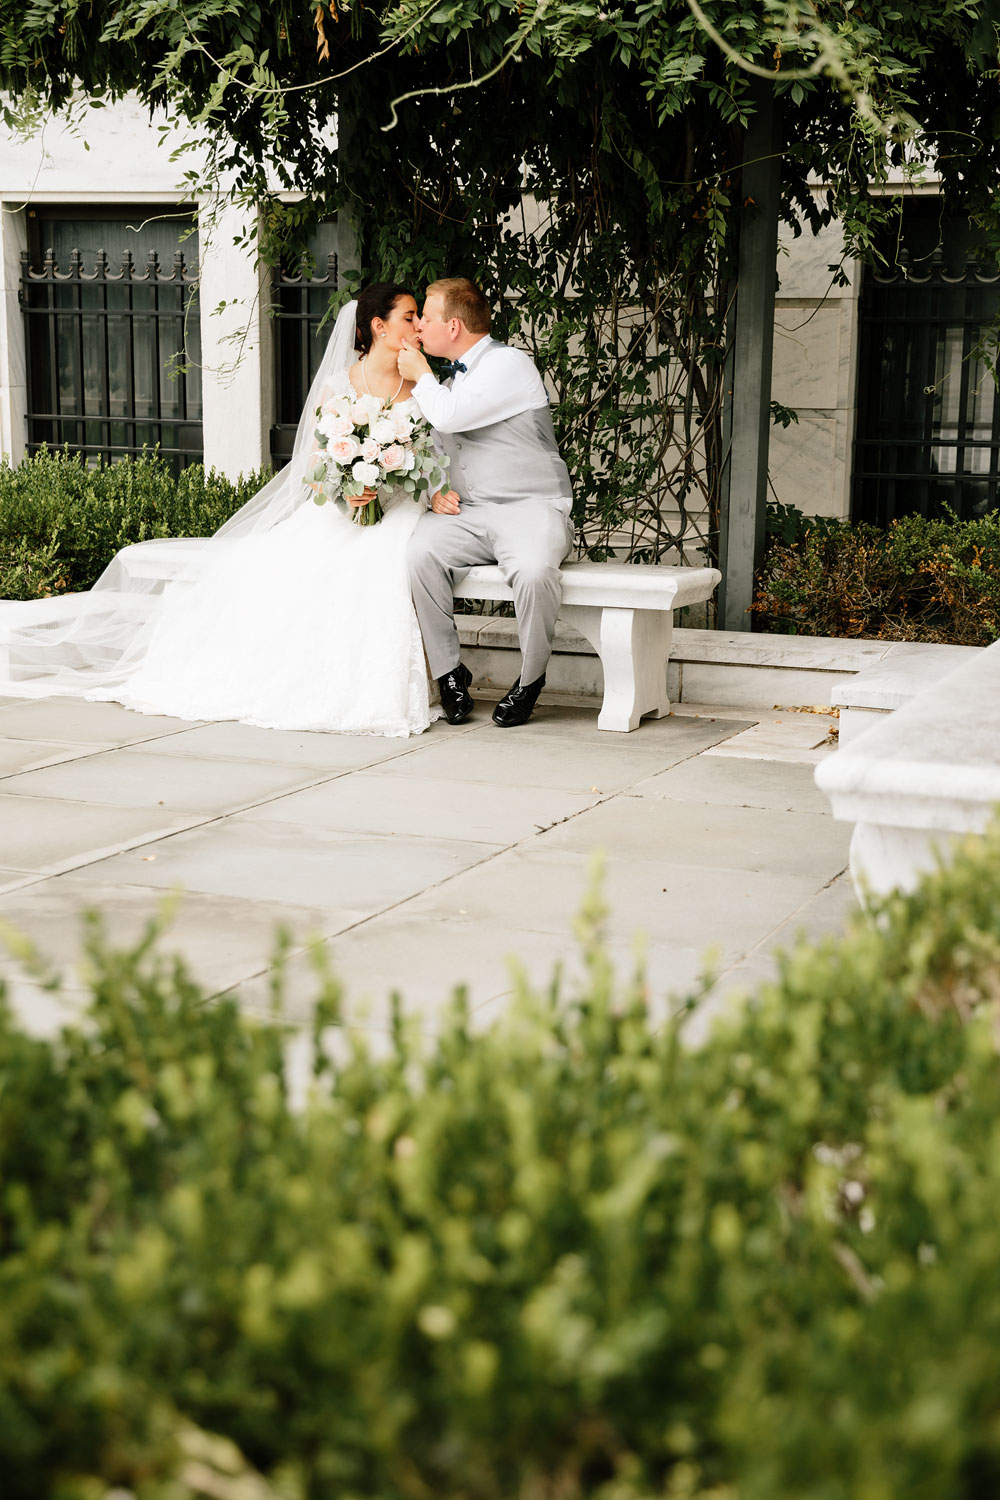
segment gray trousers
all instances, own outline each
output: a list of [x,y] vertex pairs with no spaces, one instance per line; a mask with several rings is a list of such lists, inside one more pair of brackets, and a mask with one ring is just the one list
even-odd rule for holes
[[548,501],[527,499],[500,503],[463,501],[459,515],[441,515],[428,511],[420,517],[408,545],[408,565],[412,596],[432,677],[438,678],[453,670],[459,661],[459,641],[454,619],[454,581],[474,565],[497,563],[512,590],[522,657],[521,682],[528,685],[542,676],[548,663],[561,596],[560,564],[569,552],[573,537],[572,523],[562,510]]

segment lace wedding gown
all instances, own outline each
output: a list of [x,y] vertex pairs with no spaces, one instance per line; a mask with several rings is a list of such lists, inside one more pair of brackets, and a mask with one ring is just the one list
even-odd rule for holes
[[384,502],[386,514],[377,526],[359,526],[332,503],[317,506],[303,481],[317,407],[329,381],[353,360],[354,303],[339,317],[304,410],[292,459],[286,469],[203,546],[191,544],[192,557],[163,588],[129,570],[129,551],[119,554],[92,591],[55,600],[0,602],[0,694],[30,696],[70,695],[115,702],[140,712],[194,719],[233,719],[269,728],[396,736],[421,733],[441,711],[429,705],[427,674],[407,577],[405,549],[422,507],[404,494]]

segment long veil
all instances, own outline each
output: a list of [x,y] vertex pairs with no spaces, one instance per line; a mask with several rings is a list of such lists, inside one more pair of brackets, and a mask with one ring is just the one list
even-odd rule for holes
[[[315,414],[325,384],[355,361],[357,302],[351,301],[339,313],[300,416],[291,458],[284,468],[208,539],[157,539],[119,552],[89,591],[29,601],[0,601],[0,695],[22,697],[73,696],[114,699],[116,689],[140,667],[165,607],[175,601],[178,584],[187,588],[207,565],[216,563],[237,542],[273,528],[312,497],[303,480],[314,445]],[[155,568],[149,568],[150,550],[159,548],[162,554]]]

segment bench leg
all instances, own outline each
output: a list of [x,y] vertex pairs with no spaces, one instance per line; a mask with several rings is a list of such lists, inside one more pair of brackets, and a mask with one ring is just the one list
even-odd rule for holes
[[672,635],[672,612],[589,606],[563,606],[560,615],[593,645],[602,663],[604,679],[604,698],[597,725],[602,730],[629,732],[635,729],[643,716],[662,717],[671,711],[667,691],[667,667]]

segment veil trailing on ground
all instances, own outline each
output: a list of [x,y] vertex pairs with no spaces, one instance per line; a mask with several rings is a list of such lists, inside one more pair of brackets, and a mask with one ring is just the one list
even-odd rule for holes
[[[314,446],[315,413],[327,382],[355,361],[357,303],[352,301],[341,310],[306,398],[289,463],[210,538],[153,541],[119,552],[89,591],[29,601],[0,601],[0,695],[23,697],[75,696],[114,700],[116,689],[141,666],[166,603],[174,603],[178,586],[191,586],[206,567],[219,565],[233,545],[271,529],[313,498],[304,478]],[[151,549],[164,549],[155,569],[148,566]]]

